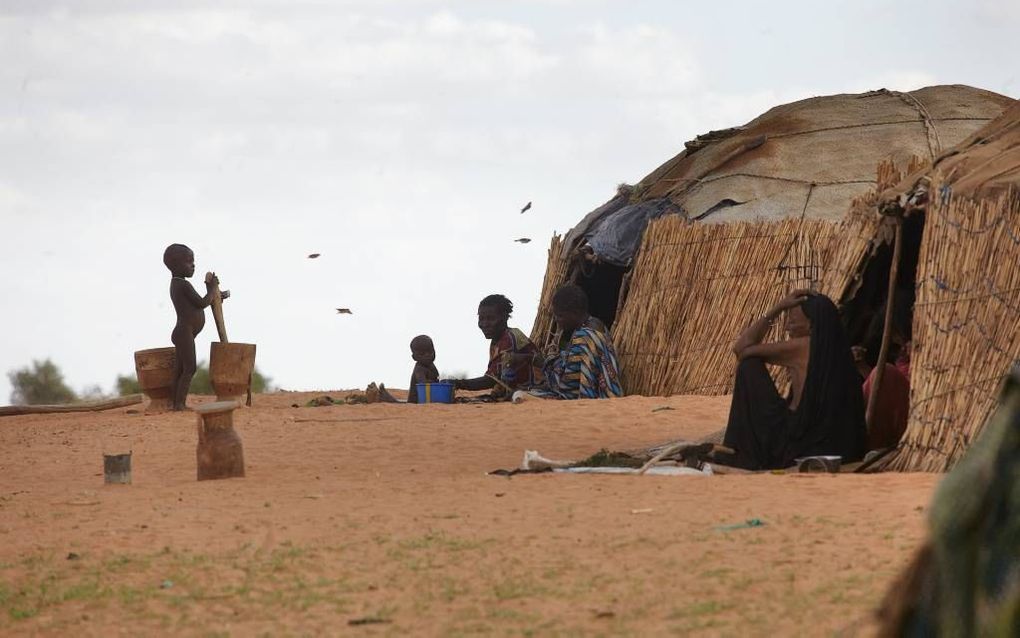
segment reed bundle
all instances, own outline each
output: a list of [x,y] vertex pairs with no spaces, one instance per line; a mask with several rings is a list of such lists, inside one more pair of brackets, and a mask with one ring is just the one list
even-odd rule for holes
[[913,322],[910,420],[898,451],[887,468],[917,471],[945,471],[951,468],[983,428],[995,406],[998,387],[1020,354],[1020,195],[1015,190],[977,201],[953,197],[937,176],[926,217],[917,275],[917,293]]
[[[692,224],[680,217],[668,216],[651,222],[634,263],[628,296],[612,330],[627,393],[647,395],[692,394],[724,394],[732,391],[735,369],[731,348],[736,335],[795,287],[811,288],[838,299],[856,274],[876,231],[878,215],[852,212],[839,222],[793,218],[777,221],[718,224]],[[774,326],[772,337],[778,336],[781,326]]]
[[931,165],[931,160],[912,154],[907,164],[906,172],[903,172],[898,164],[892,159],[886,159],[879,162],[876,173],[876,189],[866,194],[864,198],[870,198],[872,204],[877,203],[880,193],[885,190],[900,185],[905,177],[918,173],[923,169],[929,169]]
[[563,253],[563,238],[555,233],[551,240],[548,255],[548,260],[546,272],[538,307],[530,338],[537,345],[542,348],[549,343],[556,329],[555,322],[552,311],[552,298],[557,288],[567,282],[568,274],[571,263]]

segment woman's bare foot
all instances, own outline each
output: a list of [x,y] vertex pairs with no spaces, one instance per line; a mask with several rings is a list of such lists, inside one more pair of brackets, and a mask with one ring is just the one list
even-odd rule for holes
[[365,391],[366,403],[375,403],[380,401],[380,392],[375,382],[371,382],[367,387]]
[[399,403],[400,401],[391,395],[386,388],[384,384],[379,384],[378,393],[378,399],[380,402],[395,403]]

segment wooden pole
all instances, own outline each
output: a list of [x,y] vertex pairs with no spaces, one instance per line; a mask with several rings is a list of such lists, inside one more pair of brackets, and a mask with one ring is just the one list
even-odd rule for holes
[[28,405],[4,406],[0,407],[0,416],[10,416],[30,414],[42,414],[101,411],[133,405],[143,402],[143,394],[135,394],[108,400],[71,404],[47,405]]
[[892,262],[890,267],[888,289],[882,339],[877,365],[870,391],[866,412],[866,422],[869,433],[872,426],[885,369],[885,364],[889,349],[894,305],[895,301],[895,291],[902,248],[902,218],[898,216],[893,218],[895,222],[895,232]]

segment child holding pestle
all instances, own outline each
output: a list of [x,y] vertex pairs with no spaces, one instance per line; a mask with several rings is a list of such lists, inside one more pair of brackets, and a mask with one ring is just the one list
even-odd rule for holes
[[[194,252],[184,244],[172,244],[164,250],[163,262],[171,272],[170,295],[178,319],[170,337],[176,349],[176,361],[174,375],[172,410],[179,411],[186,409],[186,400],[189,387],[197,366],[196,357],[195,338],[203,329],[205,321],[204,309],[211,304],[213,294],[219,282],[213,272],[206,279],[207,294],[202,298],[187,280],[195,273]],[[222,291],[221,296],[223,300],[229,298],[229,291]]]

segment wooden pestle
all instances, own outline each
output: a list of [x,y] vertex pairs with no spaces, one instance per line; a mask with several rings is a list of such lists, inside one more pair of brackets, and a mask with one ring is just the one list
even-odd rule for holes
[[[213,315],[217,330],[220,342],[225,343],[229,343],[225,327],[222,309],[222,296],[218,282],[212,288],[211,304]],[[252,404],[251,379],[249,377],[246,404],[249,408]],[[207,283],[212,281],[215,276],[213,272],[207,272],[205,278]]]
[[[220,342],[229,343],[225,327],[222,309],[222,296],[218,282],[211,288],[211,307]],[[208,284],[213,281],[215,274],[211,272],[207,272],[205,276],[205,282]]]

